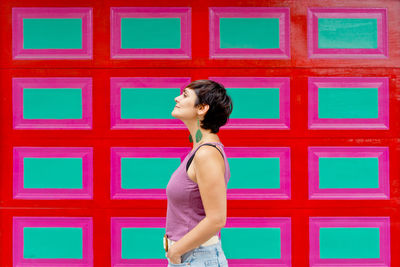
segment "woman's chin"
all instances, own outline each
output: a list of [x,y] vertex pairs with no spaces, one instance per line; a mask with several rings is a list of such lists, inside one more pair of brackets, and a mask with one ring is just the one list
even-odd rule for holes
[[176,113],[175,115],[173,110],[171,113],[171,116],[173,116],[171,117],[178,118],[176,115]]

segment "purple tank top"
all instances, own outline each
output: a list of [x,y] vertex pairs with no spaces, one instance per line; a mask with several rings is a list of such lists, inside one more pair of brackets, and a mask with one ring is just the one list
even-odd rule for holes
[[[191,180],[187,174],[186,167],[187,162],[194,153],[202,146],[206,144],[212,144],[217,145],[217,147],[223,153],[225,162],[225,179],[226,189],[230,176],[230,171],[228,161],[222,144],[217,142],[208,142],[201,145],[187,155],[172,175],[166,188],[166,192],[168,200],[166,222],[166,234],[168,238],[174,241],[177,241],[196,226],[201,220],[205,218],[205,213],[201,198],[200,192],[198,186],[198,184]],[[216,234],[220,235],[220,231]]]

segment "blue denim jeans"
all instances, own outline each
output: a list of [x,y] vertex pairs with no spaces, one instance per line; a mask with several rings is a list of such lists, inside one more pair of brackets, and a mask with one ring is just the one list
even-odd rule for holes
[[228,267],[228,263],[224,253],[221,246],[221,240],[217,243],[209,246],[201,246],[197,248],[187,252],[181,256],[181,264],[174,264],[169,262],[168,267],[182,267],[186,266],[197,267]]

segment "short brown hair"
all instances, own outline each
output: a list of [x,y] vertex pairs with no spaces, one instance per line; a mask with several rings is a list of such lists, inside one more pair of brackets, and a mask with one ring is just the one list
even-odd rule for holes
[[204,79],[191,82],[187,87],[194,90],[197,96],[197,99],[195,103],[195,107],[204,104],[209,104],[209,109],[201,122],[201,127],[205,129],[211,129],[211,133],[218,133],[220,127],[226,124],[231,113],[233,109],[233,103],[231,97],[227,93],[225,87],[221,84],[211,80]]

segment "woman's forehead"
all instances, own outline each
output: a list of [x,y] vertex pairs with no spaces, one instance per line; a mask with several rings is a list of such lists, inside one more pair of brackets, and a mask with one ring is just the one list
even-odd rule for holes
[[194,90],[188,87],[187,87],[182,91],[186,92],[185,91],[188,93],[191,93],[191,91],[195,91]]

